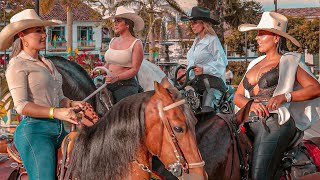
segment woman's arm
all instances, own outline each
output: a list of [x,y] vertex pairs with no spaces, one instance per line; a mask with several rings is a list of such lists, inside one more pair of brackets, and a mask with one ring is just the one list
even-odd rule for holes
[[292,100],[293,101],[303,101],[313,99],[319,97],[320,97],[320,85],[318,81],[314,78],[311,76],[304,70],[299,66],[298,67],[296,75],[296,78],[297,82],[304,88],[291,92]]
[[[310,100],[315,98],[320,97],[320,86],[319,82],[299,66],[298,67],[296,74],[296,80],[302,87],[301,89],[294,91],[290,92],[291,96],[291,101],[303,101]],[[272,110],[276,109],[281,105],[287,101],[285,94],[280,94],[270,99],[267,104],[267,108],[268,108]]]
[[[46,107],[35,104],[31,102],[27,103],[29,104],[26,104],[22,111],[22,115],[24,115],[37,118],[50,118],[50,107]],[[73,108],[55,108],[53,111],[53,117],[57,119],[69,122],[74,124],[78,124],[77,122],[77,118],[76,114],[73,110]]]
[[198,65],[196,63],[197,68],[195,70],[194,68],[195,72],[196,75],[205,74],[210,74],[218,77],[222,76],[225,72],[225,69],[227,65],[227,58],[222,46],[218,38],[216,37],[214,37],[212,41],[210,43],[208,47],[208,50],[211,55],[212,58],[209,58],[207,63],[202,64]]

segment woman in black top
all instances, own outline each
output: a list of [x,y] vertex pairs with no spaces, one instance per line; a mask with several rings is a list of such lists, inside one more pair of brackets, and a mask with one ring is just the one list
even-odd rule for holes
[[[277,179],[276,174],[281,162],[282,157],[290,142],[297,132],[301,132],[308,128],[313,120],[319,119],[319,115],[304,114],[304,109],[308,107],[313,108],[319,108],[319,104],[320,85],[308,70],[303,62],[300,62],[300,54],[294,53],[287,53],[286,38],[299,47],[300,45],[295,39],[286,33],[287,18],[280,14],[273,12],[264,12],[258,25],[242,25],[238,27],[240,31],[258,30],[258,34],[256,38],[259,52],[267,54],[254,60],[250,63],[246,74],[239,86],[235,95],[234,102],[240,109],[251,99],[255,99],[250,110],[260,117],[259,121],[248,124],[253,135],[254,144],[253,148],[252,179],[256,180],[273,179]],[[301,101],[309,102],[308,106],[301,104]],[[296,112],[303,111],[300,113]]]

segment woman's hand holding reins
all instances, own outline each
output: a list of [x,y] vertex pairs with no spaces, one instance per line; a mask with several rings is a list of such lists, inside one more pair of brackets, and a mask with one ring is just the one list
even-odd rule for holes
[[99,70],[95,70],[91,71],[90,76],[92,79],[100,75],[105,75],[106,73],[104,70],[100,69]]
[[266,105],[267,109],[271,111],[278,109],[278,107],[279,107],[284,103],[286,102],[286,99],[284,94],[280,94],[282,95],[273,96],[275,97],[270,98]]
[[105,81],[107,84],[111,84],[117,82],[119,80],[119,76],[116,76],[111,74],[106,76],[105,77]]
[[70,107],[72,108],[55,108],[54,111],[54,118],[65,121],[69,122],[73,124],[78,124],[77,116],[74,110],[75,110],[75,107]]
[[[95,112],[93,107],[88,103],[83,101],[70,101],[70,107],[74,107],[75,108],[75,112],[82,117],[78,116],[77,117],[79,122],[79,119],[81,123],[89,121],[96,122],[97,122],[99,117],[98,116],[96,112]],[[89,126],[86,124],[85,124],[85,125]]]
[[266,116],[269,116],[269,112],[266,106],[264,105],[260,102],[253,102],[250,109],[250,112],[253,112],[260,117],[262,117],[262,118]]
[[193,70],[194,70],[195,75],[199,75],[203,74],[203,67],[200,67],[195,65]]

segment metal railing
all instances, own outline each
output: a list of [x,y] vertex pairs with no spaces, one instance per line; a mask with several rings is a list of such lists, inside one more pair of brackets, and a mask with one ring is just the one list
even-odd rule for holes
[[46,48],[50,51],[51,50],[67,50],[67,42],[65,40],[62,40],[58,41],[49,41],[48,44],[48,48]]
[[95,44],[96,44],[95,40],[78,40],[77,43],[77,47],[80,49],[93,49],[95,48]]

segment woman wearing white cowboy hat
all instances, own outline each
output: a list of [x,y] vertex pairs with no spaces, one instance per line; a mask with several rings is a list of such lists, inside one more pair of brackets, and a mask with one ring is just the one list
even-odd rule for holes
[[133,30],[134,28],[138,31],[142,30],[144,26],[144,22],[142,18],[136,14],[133,10],[123,6],[118,7],[114,16],[108,16],[103,18],[108,19],[114,19],[114,30],[119,36],[112,39],[109,45],[109,48],[105,54],[105,59],[106,63],[105,67],[110,70],[110,74],[106,74],[103,70],[93,71],[92,76],[94,77],[101,74],[106,75],[105,80],[107,84],[107,88],[113,93],[114,101],[115,103],[128,96],[138,93],[139,87],[140,87],[135,77],[139,71],[143,58],[143,48],[141,41],[135,37]]
[[300,46],[299,42],[290,35],[286,33],[288,19],[284,16],[274,12],[264,12],[258,25],[246,24],[239,26],[240,31],[258,30],[258,34],[256,38],[258,45],[258,50],[266,55],[259,57],[251,62],[245,75],[239,86],[235,95],[234,101],[237,106],[241,108],[251,99],[255,99],[250,109],[263,120],[248,124],[249,128],[253,133],[254,139],[253,153],[252,176],[253,180],[276,179],[276,172],[279,168],[283,154],[287,149],[289,143],[294,137],[296,133],[300,133],[308,128],[314,121],[319,119],[320,107],[320,86],[305,64],[301,60],[301,54],[295,53],[287,52],[286,39],[290,40],[295,45]]
[[[186,20],[191,21],[191,25],[193,32],[197,35],[194,42],[192,46],[189,50],[187,54],[188,68],[194,67],[193,72],[191,71],[190,77],[192,78],[196,76],[200,80],[195,82],[192,86],[198,89],[198,92],[204,95],[201,112],[209,112],[214,111],[217,105],[219,100],[218,96],[219,96],[226,91],[225,78],[225,71],[227,64],[227,57],[221,44],[218,37],[211,26],[219,24],[219,23],[210,17],[210,10],[203,7],[196,6],[192,8],[191,17],[182,17],[181,20]],[[209,81],[210,88],[206,89],[202,79],[207,78]],[[185,70],[181,69],[178,73],[179,76],[185,74]]]
[[24,166],[26,169],[30,180],[39,179],[56,179],[56,151],[67,133],[64,129],[62,121],[66,121],[72,123],[77,124],[77,119],[74,108],[86,106],[85,102],[77,101],[72,101],[64,96],[62,90],[62,78],[61,76],[51,61],[39,55],[39,51],[45,48],[46,44],[46,37],[45,26],[56,25],[60,21],[42,21],[33,9],[26,9],[15,15],[10,19],[10,23],[0,32],[0,50],[8,49],[12,44],[12,55],[6,73],[7,83],[14,102],[14,107],[19,114],[24,115],[24,118],[18,126],[14,134],[14,142],[21,156]]

